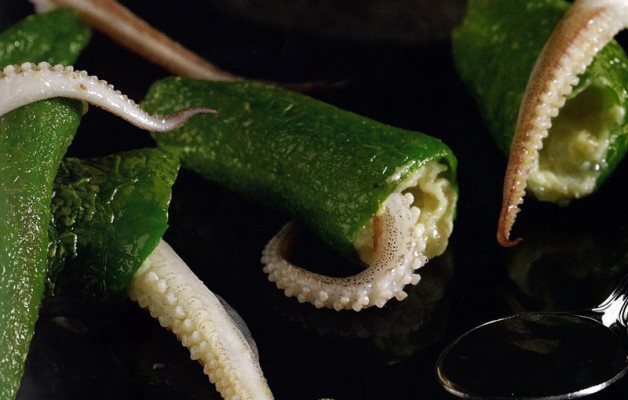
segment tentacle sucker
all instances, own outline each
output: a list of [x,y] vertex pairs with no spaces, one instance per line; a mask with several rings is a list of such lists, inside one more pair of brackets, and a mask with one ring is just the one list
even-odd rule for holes
[[6,66],[0,74],[0,115],[35,101],[57,97],[66,97],[81,100],[102,108],[114,114],[143,129],[154,131],[168,131],[174,129],[184,123],[191,117],[197,114],[206,113],[216,114],[216,111],[209,108],[193,108],[168,116],[156,116],[148,114],[126,96],[115,90],[112,85],[94,76],[90,76],[84,71],[76,71],[70,66],[57,65],[53,66],[46,62],[42,62],[38,64],[28,63]]
[[500,213],[497,234],[497,241],[504,246],[515,246],[522,238],[510,239],[510,233],[523,200],[530,170],[536,160],[550,129],[552,118],[556,116],[574,87],[578,82],[578,78],[592,61],[595,56],[628,22],[628,3],[622,0],[576,0],[554,31],[541,53],[530,76],[521,105],[504,180],[502,208]]
[[191,358],[199,361],[203,366],[206,373],[224,399],[257,400],[274,398],[263,375],[256,353],[221,302],[195,275],[170,247],[166,242],[162,241],[136,273],[129,289],[129,297],[143,308],[148,309],[153,317],[159,320],[160,324],[174,333],[185,347],[189,349]]

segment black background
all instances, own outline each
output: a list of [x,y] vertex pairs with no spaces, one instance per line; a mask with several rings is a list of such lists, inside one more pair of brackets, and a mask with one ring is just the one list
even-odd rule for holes
[[[386,123],[440,137],[451,146],[459,160],[460,197],[458,215],[448,251],[423,269],[424,279],[403,303],[392,302],[381,310],[366,310],[358,314],[320,310],[283,297],[266,279],[258,262],[262,246],[290,218],[256,205],[183,171],[174,189],[170,230],[165,237],[205,282],[239,311],[253,333],[270,387],[278,399],[454,399],[438,385],[433,365],[440,351],[459,334],[483,322],[523,310],[567,310],[593,306],[605,298],[625,272],[627,234],[623,209],[626,167],[622,165],[597,194],[564,208],[527,201],[515,230],[527,239],[521,246],[509,250],[499,247],[494,240],[505,160],[493,144],[468,93],[455,73],[448,38],[405,42],[390,40],[351,40],[267,24],[230,13],[208,1],[133,1],[122,2],[141,16],[224,69],[250,77],[280,81],[328,80],[346,82],[343,87],[311,93],[315,97]],[[200,368],[172,336],[132,303],[111,309],[87,313],[75,304],[50,304],[43,310],[33,342],[19,399],[219,399]],[[134,99],[140,100],[151,82],[169,74],[135,56],[97,33],[75,66],[107,80]],[[88,158],[126,149],[153,145],[147,134],[93,107],[86,116],[68,154]],[[304,264],[345,264],[311,238],[305,238],[300,256]],[[0,22],[3,28],[32,11],[27,1],[0,1]],[[628,385],[624,379],[590,399],[615,399],[627,397]]]

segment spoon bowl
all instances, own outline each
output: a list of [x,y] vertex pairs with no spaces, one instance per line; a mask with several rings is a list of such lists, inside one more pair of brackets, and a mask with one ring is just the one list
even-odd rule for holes
[[455,340],[441,353],[436,365],[437,378],[446,390],[461,398],[484,399],[572,399],[598,392],[620,379],[626,373],[628,366],[628,332],[626,328],[626,276],[623,281],[600,307],[582,312],[560,313],[528,312],[489,322],[472,329]]

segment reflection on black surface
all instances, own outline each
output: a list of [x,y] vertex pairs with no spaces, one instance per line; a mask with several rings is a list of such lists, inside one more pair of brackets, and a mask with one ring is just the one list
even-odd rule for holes
[[362,353],[369,354],[388,365],[400,362],[418,353],[439,341],[447,327],[448,321],[451,316],[451,301],[447,286],[453,277],[453,262],[450,254],[447,253],[431,261],[419,271],[422,280],[415,286],[407,286],[405,290],[408,294],[407,298],[400,302],[393,299],[382,309],[374,307],[357,312],[338,312],[328,309],[317,309],[310,305],[297,303],[294,299],[287,298],[279,291],[269,292],[268,298],[276,312],[288,320],[298,324],[304,329],[315,332],[319,335],[343,338],[347,346]]
[[589,308],[597,305],[606,298],[628,271],[628,227],[621,218],[601,223],[595,219],[599,216],[590,216],[594,219],[579,218],[578,226],[568,223],[545,226],[539,224],[538,231],[520,246],[514,250],[508,266],[509,275],[521,292],[520,300],[536,310],[551,311],[563,311]]
[[[209,400],[220,399],[197,363],[190,360],[189,355],[170,333],[160,328],[150,316],[135,308],[135,304],[129,304],[129,308],[107,317],[101,314],[97,318],[52,316],[43,314],[36,327],[37,333],[32,343],[25,376],[18,396],[19,400],[36,399],[158,399]],[[79,329],[68,328],[68,324],[81,327]]]

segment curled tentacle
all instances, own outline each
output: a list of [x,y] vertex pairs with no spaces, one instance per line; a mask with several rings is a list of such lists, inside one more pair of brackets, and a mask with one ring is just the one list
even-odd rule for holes
[[455,196],[449,182],[438,175],[446,169],[440,164],[427,164],[401,183],[397,190],[388,197],[363,233],[371,237],[367,244],[366,238],[359,238],[357,250],[367,263],[367,268],[358,274],[347,277],[332,277],[319,274],[301,268],[288,261],[288,254],[294,235],[293,223],[286,224],[265,247],[262,257],[262,263],[270,281],[274,282],[289,297],[296,297],[301,302],[308,302],[319,308],[352,309],[356,311],[372,306],[383,307],[392,297],[402,301],[407,295],[403,288],[409,284],[416,285],[421,278],[415,271],[424,265],[430,257],[442,254],[452,229],[452,219]]
[[90,76],[84,71],[76,71],[70,66],[57,65],[53,66],[46,62],[42,62],[38,64],[27,63],[6,66],[0,74],[0,115],[35,101],[57,97],[66,97],[81,100],[102,108],[114,114],[143,129],[154,131],[168,131],[174,129],[184,123],[191,117],[197,114],[204,113],[216,114],[216,111],[209,108],[193,108],[168,116],[157,116],[148,114],[126,96],[115,90],[112,85],[94,76]]
[[191,358],[199,361],[204,367],[204,371],[225,399],[249,399],[253,400],[273,398],[258,362],[256,351],[249,343],[241,330],[220,301],[194,274],[163,240],[136,273],[129,289],[129,296],[143,308],[147,308],[163,327],[170,329],[190,352]]
[[538,58],[523,96],[504,180],[502,208],[500,214],[497,235],[498,242],[504,246],[512,246],[517,244],[522,238],[511,240],[510,234],[524,197],[530,170],[538,158],[539,152],[551,126],[552,119],[556,116],[574,87],[578,82],[578,76],[582,74],[602,47],[610,41],[628,23],[628,4],[621,0],[577,0],[556,28]]
[[413,219],[410,213],[419,211],[416,207],[411,211],[408,205],[413,201],[397,193],[386,202],[381,213],[374,218],[374,226],[376,242],[374,260],[367,269],[353,276],[337,278],[320,275],[300,268],[287,262],[287,252],[292,234],[293,225],[289,223],[267,244],[263,254],[264,271],[269,274],[269,279],[275,282],[279,288],[284,289],[286,296],[296,296],[300,302],[309,302],[320,308],[325,307],[337,309],[352,309],[356,311],[374,305],[381,307],[392,297],[402,300],[407,296],[403,289],[406,284],[417,284],[420,278],[414,271],[426,263],[428,259],[420,254],[425,250],[425,240],[415,240],[422,236],[424,227],[408,224],[407,221]]

